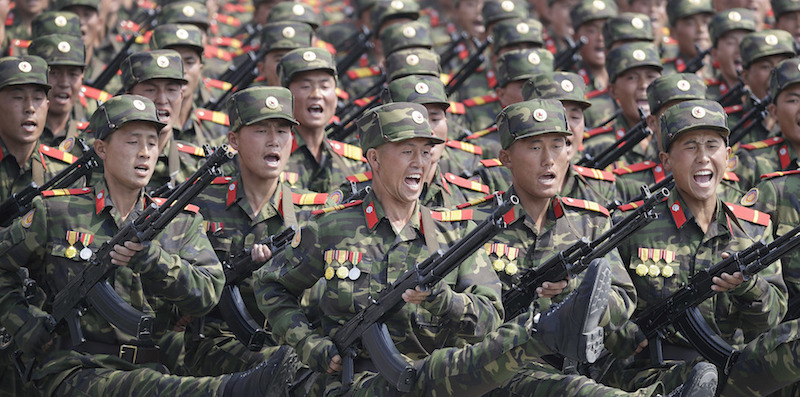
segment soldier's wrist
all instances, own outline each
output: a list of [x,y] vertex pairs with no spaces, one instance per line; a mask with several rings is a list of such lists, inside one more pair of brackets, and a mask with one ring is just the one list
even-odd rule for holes
[[735,288],[730,291],[730,294],[737,297],[740,301],[745,302],[750,302],[758,299],[764,293],[763,289],[759,287],[760,283],[759,279],[757,274],[752,276],[750,280],[744,282]]

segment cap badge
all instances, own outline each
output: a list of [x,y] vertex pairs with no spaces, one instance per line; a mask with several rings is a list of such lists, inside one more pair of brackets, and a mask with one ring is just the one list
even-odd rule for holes
[[425,119],[423,115],[418,111],[413,111],[411,115],[412,120],[416,123],[418,124],[422,124],[423,123]]
[[411,54],[406,57],[406,63],[409,65],[414,66],[418,64],[419,64],[420,60],[418,56],[414,54]]
[[728,19],[732,21],[737,22],[741,21],[742,18],[740,13],[736,11],[731,11],[728,15]]
[[279,105],[279,102],[277,98],[273,96],[268,96],[265,101],[265,105],[270,109],[277,109]]
[[699,4],[700,2],[700,0],[689,0],[689,2],[695,5]]
[[606,8],[606,4],[603,1],[599,0],[595,0],[593,3],[593,7],[598,10],[603,10]]
[[145,103],[142,101],[138,99],[136,99],[132,101],[132,105],[135,106],[133,107],[140,111],[144,111],[146,107]]
[[194,16],[196,11],[195,10],[192,6],[188,5],[184,7],[183,6],[182,12],[185,16],[190,17]]
[[540,63],[540,59],[539,55],[535,52],[533,52],[529,54],[527,60],[528,58],[529,63],[534,64],[532,65],[537,65]]
[[646,55],[644,51],[642,50],[635,50],[634,52],[633,50],[632,56],[635,60],[639,61],[643,61],[646,59]]
[[572,82],[569,80],[562,80],[560,84],[561,88],[566,92],[571,92],[574,90],[574,86]]
[[691,113],[694,118],[699,119],[703,118],[706,114],[706,110],[704,108],[697,106],[696,106],[692,109]]
[[26,61],[23,61],[19,63],[18,67],[21,72],[26,73],[30,72],[32,69],[32,68],[31,64]]
[[509,0],[508,0],[501,2],[501,7],[504,11],[508,12],[512,12],[514,10],[515,6],[513,2]]
[[314,61],[317,58],[315,53],[311,51],[307,51],[303,53],[303,56],[302,56],[305,61],[310,62]]
[[769,46],[774,46],[778,44],[778,39],[775,35],[769,34],[771,35],[766,36],[765,39],[766,44],[771,45]]
[[303,6],[299,4],[297,4],[293,6],[292,9],[293,14],[299,16],[304,14],[305,12],[305,10]]
[[679,90],[684,92],[688,91],[691,87],[690,83],[686,80],[679,80],[676,85]]
[[71,47],[69,43],[65,41],[61,41],[57,46],[58,50],[63,53],[67,53],[70,51]]
[[396,10],[402,10],[404,7],[403,1],[395,0],[390,3],[390,7]]
[[533,111],[533,118],[537,121],[542,122],[546,120],[547,118],[547,112],[543,109],[539,108]]
[[415,28],[411,26],[408,26],[404,28],[402,32],[405,37],[408,38],[412,38],[416,36],[416,30]]
[[156,64],[161,68],[165,68],[169,67],[170,63],[168,58],[167,57],[162,55],[163,56],[159,56],[156,60]]
[[420,94],[424,94],[423,95],[429,92],[429,88],[427,84],[423,82],[420,82],[415,85],[415,91]]
[[286,38],[290,39],[295,37],[296,33],[295,29],[293,27],[289,26],[290,27],[286,27],[282,30],[282,34],[284,38]]
[[176,37],[177,37],[182,40],[184,40],[188,39],[189,35],[187,31],[184,29],[178,29],[176,32]]
[[638,17],[634,17],[631,21],[631,25],[636,29],[643,29],[644,25],[644,22]]
[[59,27],[62,27],[66,26],[67,22],[67,19],[63,16],[57,16],[54,20],[55,25]]
[[529,25],[523,22],[516,25],[516,31],[521,34],[525,34],[529,33],[530,29]]

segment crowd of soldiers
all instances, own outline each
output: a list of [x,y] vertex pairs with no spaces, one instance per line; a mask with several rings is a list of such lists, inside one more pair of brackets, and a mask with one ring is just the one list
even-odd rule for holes
[[[298,1],[0,0],[0,42],[0,233],[0,396],[80,395],[503,396],[800,396],[800,255],[794,247],[800,244],[800,2],[793,0],[309,0]],[[376,324],[356,334],[350,326],[375,308],[383,311]],[[447,272],[432,274],[428,266],[457,258]],[[389,300],[388,292],[410,278],[415,283]],[[661,327],[649,321],[655,310],[670,318]],[[488,231],[479,244],[458,244]],[[563,271],[540,271],[556,263]]]

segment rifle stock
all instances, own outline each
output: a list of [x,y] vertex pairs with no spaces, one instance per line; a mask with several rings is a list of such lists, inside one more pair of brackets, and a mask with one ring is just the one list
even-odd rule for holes
[[481,43],[473,38],[473,41],[476,47],[476,51],[470,58],[452,77],[445,87],[445,93],[448,98],[454,93],[465,83],[466,79],[474,73],[486,60],[484,53],[488,47],[493,41],[491,37],[488,37],[485,42]]
[[577,42],[568,39],[569,48],[556,55],[554,62],[554,70],[558,71],[560,70],[565,71],[571,69],[573,65],[581,60],[581,57],[578,53],[582,46],[586,44],[588,40],[585,36],[581,36]]
[[638,108],[640,117],[640,121],[626,132],[623,136],[614,143],[604,149],[595,156],[585,154],[583,158],[579,161],[577,165],[598,169],[604,169],[646,138],[652,136],[652,132],[648,127],[646,121],[646,115],[642,107]]

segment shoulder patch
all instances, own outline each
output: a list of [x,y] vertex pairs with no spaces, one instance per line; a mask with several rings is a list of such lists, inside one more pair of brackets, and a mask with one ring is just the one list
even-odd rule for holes
[[205,157],[205,153],[203,149],[199,147],[184,143],[176,143],[176,146],[179,151],[190,154],[197,157]]
[[584,209],[600,213],[606,216],[610,216],[609,211],[604,207],[595,202],[584,200],[577,199],[566,197],[562,197],[561,201],[564,205],[575,208]]
[[471,190],[487,194],[491,191],[488,186],[480,183],[463,178],[451,173],[446,173],[445,177],[448,182],[460,187]]
[[[43,144],[39,144],[39,152],[42,156],[46,156],[63,162],[69,164],[74,163],[77,158],[73,155],[55,148],[53,148]],[[42,157],[42,162],[44,165],[44,160]]]
[[764,226],[768,226],[770,219],[770,215],[762,212],[731,203],[725,203],[737,218],[756,224]]
[[658,165],[656,162],[650,161],[646,161],[634,164],[622,166],[613,170],[613,173],[618,176],[642,171],[654,168]]
[[598,127],[585,132],[584,134],[584,138],[589,138],[606,133],[613,131],[613,126],[609,125],[609,126]]
[[445,222],[451,222],[469,220],[473,219],[473,210],[464,210],[456,209],[458,210],[444,211],[431,211],[432,218],[438,221]]
[[493,159],[484,159],[479,162],[485,167],[488,168],[502,166],[502,162],[498,159],[497,158]]
[[445,144],[449,147],[478,155],[482,155],[483,151],[481,147],[469,143],[456,140],[448,140]]
[[773,137],[760,141],[746,144],[742,144],[740,147],[747,150],[751,150],[763,148],[773,146],[779,144],[783,142],[783,138],[779,137]]
[[334,206],[312,211],[311,213],[316,216],[330,212],[339,210],[359,205],[364,201],[362,200],[356,200],[351,202],[344,204]]
[[292,200],[294,204],[299,205],[321,205],[325,203],[328,197],[328,194],[322,193],[314,193],[302,194],[292,193]]
[[42,197],[51,197],[62,196],[79,195],[89,193],[93,190],[88,187],[84,188],[64,189],[57,189],[44,191],[41,193]]
[[362,151],[359,147],[341,142],[332,140],[328,140],[334,152],[338,154],[343,157],[349,158],[353,160],[361,161],[366,162],[365,158],[362,155]]
[[477,198],[464,203],[460,204],[456,206],[457,209],[461,209],[468,208],[468,207],[480,204],[490,200],[494,198],[495,196],[494,194],[490,194],[483,197]]
[[[183,209],[185,211],[197,214],[198,212],[199,214],[199,207],[195,205],[191,204],[187,204]],[[158,204],[159,206],[164,204],[167,200],[163,198],[151,197],[152,201]]]
[[614,182],[616,179],[613,173],[597,169],[584,167],[573,165],[573,169],[579,174],[585,177],[594,179],[607,181]]
[[786,175],[800,174],[800,170],[792,170],[788,171],[780,171],[764,174],[761,175],[760,179],[765,180],[774,178]]
[[222,112],[208,110],[206,109],[196,109],[195,113],[198,119],[205,121],[213,122],[213,123],[225,126],[229,126],[229,120],[228,115]]
[[751,189],[740,199],[740,204],[747,207],[751,206],[757,202],[758,198],[759,190],[755,187]]

